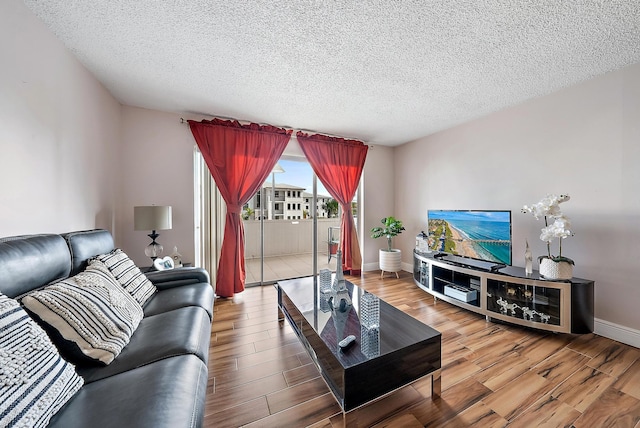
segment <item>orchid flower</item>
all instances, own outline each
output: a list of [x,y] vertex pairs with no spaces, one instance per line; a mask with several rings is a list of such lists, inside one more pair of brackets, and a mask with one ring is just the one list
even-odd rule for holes
[[[548,257],[554,260],[562,259],[573,262],[569,259],[562,257],[562,240],[574,234],[570,231],[571,225],[569,218],[564,215],[560,209],[559,204],[568,201],[571,197],[565,194],[563,195],[548,195],[539,202],[530,206],[526,205],[522,208],[522,213],[531,213],[537,219],[544,218],[545,222],[545,227],[541,229],[540,239],[547,243]],[[557,257],[551,256],[551,242],[557,238],[559,239],[559,253]],[[550,225],[549,220],[554,220]]]

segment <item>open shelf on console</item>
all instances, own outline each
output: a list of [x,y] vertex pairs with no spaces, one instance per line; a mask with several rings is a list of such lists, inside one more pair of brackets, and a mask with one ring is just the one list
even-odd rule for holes
[[[480,277],[478,276],[459,272],[434,265],[432,268],[432,290],[438,293],[446,295],[474,306],[480,306]],[[465,298],[462,296],[472,296]]]

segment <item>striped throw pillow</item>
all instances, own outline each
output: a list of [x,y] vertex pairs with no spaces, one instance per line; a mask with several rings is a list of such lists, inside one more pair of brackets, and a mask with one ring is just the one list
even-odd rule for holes
[[142,307],[117,282],[108,269],[98,264],[88,266],[86,270],[77,275],[28,294],[21,300],[25,307],[54,329],[66,340],[75,344],[83,354],[92,359],[107,364],[113,361],[127,344],[143,316]]
[[83,385],[83,380],[76,372],[74,366],[62,359],[57,350],[44,331],[27,314],[16,301],[0,294],[0,427],[45,427],[50,419]]
[[136,300],[142,307],[153,296],[157,289],[147,278],[127,255],[128,254],[117,248],[110,252],[110,253],[99,255],[89,260],[89,264],[102,263],[107,267],[118,281]]

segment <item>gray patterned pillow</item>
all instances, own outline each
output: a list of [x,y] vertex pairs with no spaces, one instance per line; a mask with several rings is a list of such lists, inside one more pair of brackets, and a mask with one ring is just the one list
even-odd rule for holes
[[74,343],[86,357],[108,364],[115,358],[128,343],[143,316],[142,307],[117,282],[109,270],[100,264],[88,266],[86,270],[77,275],[28,294],[21,300],[25,307],[34,313],[44,322],[59,332],[63,338]]
[[89,260],[90,265],[96,263],[102,262],[111,272],[118,281],[136,300],[142,307],[153,295],[158,290],[147,278],[127,255],[120,249],[116,248],[110,253],[99,255]]
[[75,371],[74,366],[62,359],[44,331],[32,320],[16,301],[0,294],[0,427],[45,427],[50,419],[83,385],[83,381]]

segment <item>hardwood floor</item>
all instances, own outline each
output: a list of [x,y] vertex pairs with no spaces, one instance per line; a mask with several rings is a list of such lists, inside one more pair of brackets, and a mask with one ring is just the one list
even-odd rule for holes
[[[415,286],[409,273],[403,272],[399,279],[388,277],[380,280],[378,272],[369,272],[360,277],[346,278],[442,333],[442,397],[431,401],[430,379],[423,379],[357,412],[357,426],[396,427],[589,427],[640,427],[640,349],[596,335],[552,334],[504,324],[488,322],[482,317],[433,298]],[[272,286],[249,288],[233,299],[218,299],[215,304],[209,363],[209,385],[205,415],[205,427],[299,427],[328,428],[342,426],[343,420],[339,407],[287,322],[277,323],[277,290]]]

